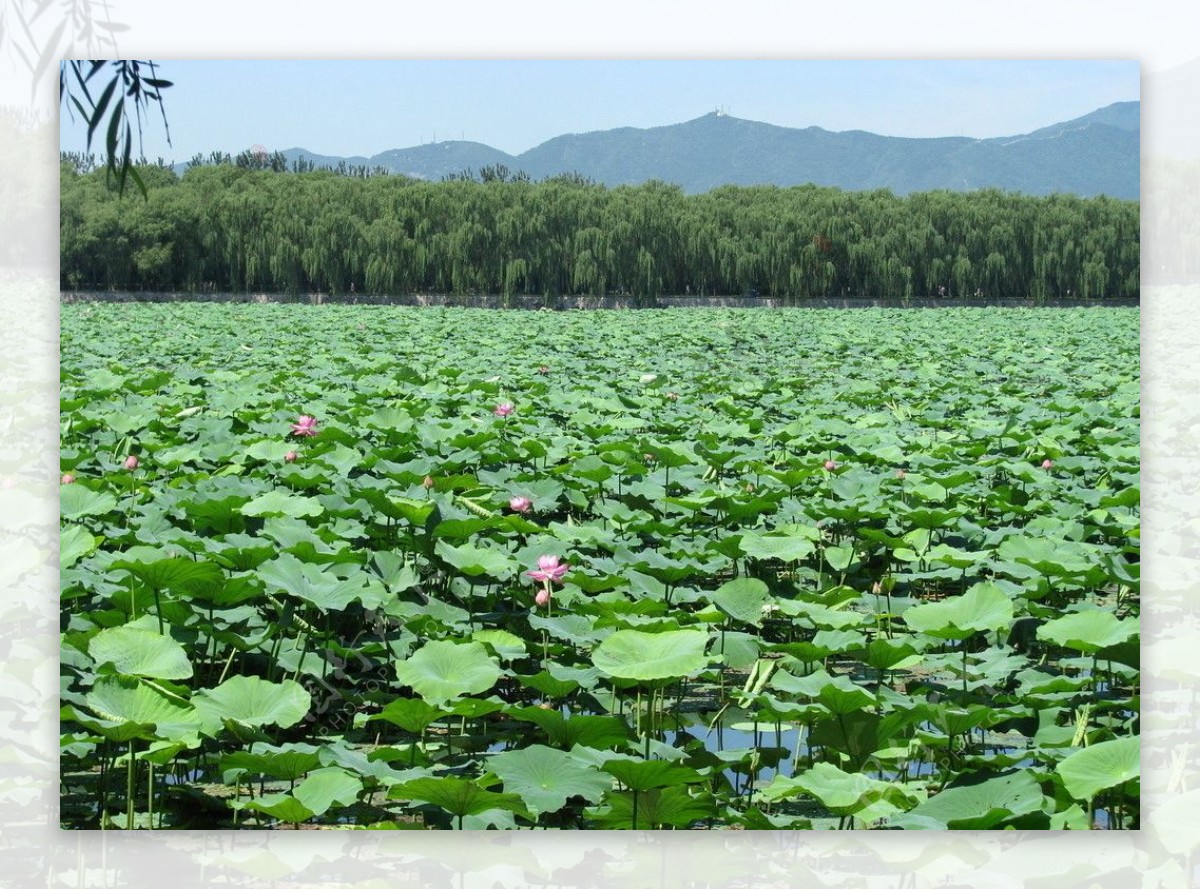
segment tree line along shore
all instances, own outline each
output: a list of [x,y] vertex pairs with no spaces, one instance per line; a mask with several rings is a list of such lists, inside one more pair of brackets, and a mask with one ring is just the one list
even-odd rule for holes
[[1139,205],[1136,201],[1057,195],[1037,197],[991,189],[972,192],[931,191],[899,197],[887,190],[853,192],[827,187],[728,186],[693,195],[661,182],[609,188],[572,175],[533,182],[492,172],[431,182],[399,176],[253,169],[233,163],[192,166],[181,176],[161,164],[139,167],[148,194],[119,196],[102,169],[89,171],[64,157],[61,182],[61,287],[66,290],[363,295],[391,294],[625,296],[638,303],[667,295],[749,295],[788,300],[868,296],[1099,301],[1136,298],[1139,290]]

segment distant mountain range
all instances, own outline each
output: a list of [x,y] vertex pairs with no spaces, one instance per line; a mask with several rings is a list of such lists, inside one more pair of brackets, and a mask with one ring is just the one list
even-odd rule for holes
[[289,163],[303,157],[318,166],[364,165],[430,181],[499,164],[537,180],[560,174],[577,173],[611,187],[654,179],[677,184],[687,193],[699,193],[723,185],[795,185],[808,183],[854,190],[886,188],[899,194],[936,189],[962,191],[991,187],[1037,195],[1062,192],[1088,197],[1102,194],[1136,200],[1140,192],[1140,101],[1114,103],[1075,119],[1018,135],[985,139],[959,137],[909,138],[883,136],[863,131],[831,132],[818,127],[788,128],[712,113],[688,122],[646,129],[624,128],[555,137],[515,157],[478,142],[448,141],[386,151],[371,157],[333,157],[295,148],[282,152]]

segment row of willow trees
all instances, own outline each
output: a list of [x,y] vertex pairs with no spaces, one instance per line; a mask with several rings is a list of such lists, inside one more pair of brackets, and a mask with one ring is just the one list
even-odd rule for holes
[[1137,202],[1061,195],[1034,197],[989,190],[966,193],[939,191],[899,197],[886,190],[854,192],[822,187],[725,187],[692,196],[661,182],[609,188],[571,176],[534,183],[515,179],[420,181],[398,176],[355,177],[324,170],[297,173],[224,164],[192,166],[182,177],[159,165],[140,168],[149,195],[118,198],[101,171],[87,172],[64,160],[61,183],[61,286],[69,290],[403,294],[407,293],[581,295],[627,294],[642,302],[666,294],[731,295],[750,293],[786,298],[833,296],[966,296],[1100,299],[1137,296],[1139,286],[1139,211]]

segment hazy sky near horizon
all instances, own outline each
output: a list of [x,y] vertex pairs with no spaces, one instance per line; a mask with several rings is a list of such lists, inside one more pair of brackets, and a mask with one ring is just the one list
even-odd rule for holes
[[[161,61],[157,75],[174,83],[164,94],[170,145],[156,109],[143,124],[144,156],[178,162],[218,149],[233,154],[259,144],[273,151],[300,147],[319,154],[367,157],[389,149],[457,139],[480,142],[515,155],[558,135],[628,126],[645,128],[685,122],[720,108],[731,116],[795,128],[816,126],[835,131],[858,129],[895,137],[964,136],[982,138],[1023,133],[1079,116],[1114,102],[1140,99],[1140,70],[1137,61],[1044,60],[905,61],[593,60],[391,60]],[[63,107],[59,142],[64,151],[84,151],[87,129]],[[104,134],[97,133],[91,151],[101,154]]]

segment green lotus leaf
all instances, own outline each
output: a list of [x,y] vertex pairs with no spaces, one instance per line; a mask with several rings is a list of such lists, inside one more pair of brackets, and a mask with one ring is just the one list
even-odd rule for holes
[[1105,648],[1122,643],[1139,633],[1139,621],[1135,618],[1118,619],[1112,612],[1099,609],[1090,610],[1068,614],[1049,621],[1037,628],[1037,637],[1064,647],[1087,653],[1093,653]]
[[616,678],[646,681],[685,677],[705,669],[712,659],[704,652],[710,639],[708,634],[700,631],[680,630],[651,633],[627,629],[613,632],[594,649],[592,655],[595,667]]
[[170,557],[149,562],[121,560],[113,562],[111,568],[126,570],[151,587],[157,590],[188,590],[218,583],[225,579],[220,567],[210,562],[198,561],[184,557]]
[[764,615],[764,609],[770,598],[767,584],[760,579],[743,577],[726,582],[712,596],[713,602],[724,612],[736,620],[757,626],[761,625]]
[[793,535],[782,536],[774,535],[760,535],[751,531],[742,535],[740,546],[741,552],[747,556],[759,559],[776,559],[786,562],[792,562],[804,560],[815,552],[816,546],[813,540],[807,536]]
[[704,791],[692,791],[685,787],[669,787],[643,792],[607,792],[600,807],[587,809],[584,814],[595,821],[595,827],[603,829],[657,829],[665,827],[685,828],[697,822],[713,818],[717,811],[713,795]]
[[458,643],[443,640],[428,642],[408,658],[396,664],[397,677],[402,684],[409,686],[429,704],[439,706],[462,696],[483,693],[494,685],[501,673],[498,663],[480,642]]
[[958,784],[939,792],[919,804],[907,813],[892,820],[892,824],[902,827],[973,830],[990,829],[1013,817],[1037,812],[1042,808],[1045,799],[1039,783],[1029,771],[1021,771],[970,784]]
[[838,608],[802,600],[780,599],[777,603],[782,614],[798,618],[813,627],[839,630],[864,624],[871,619],[867,614],[850,609]]
[[326,510],[316,498],[287,493],[280,490],[274,490],[253,498],[241,507],[241,513],[245,516],[255,517],[276,516],[284,516],[293,518],[319,516]]
[[534,723],[545,732],[551,744],[564,749],[570,749],[578,745],[600,750],[610,749],[627,741],[631,734],[628,724],[619,717],[604,715],[573,715],[565,717],[560,711],[532,706],[509,709],[508,715],[514,719]]
[[526,642],[518,636],[508,631],[497,629],[478,630],[472,634],[472,639],[492,647],[499,657],[507,661],[524,657],[527,653]]
[[586,764],[568,752],[540,745],[532,745],[520,750],[504,752],[492,755],[487,762],[487,768],[502,780],[506,791],[518,794],[533,813],[555,812],[561,809],[571,797],[580,796],[592,803],[599,802],[604,792],[612,788],[612,777]]
[[278,463],[284,460],[285,455],[296,448],[295,443],[284,440],[272,439],[262,439],[253,443],[246,448],[246,455],[257,460],[273,463]]
[[192,705],[209,723],[206,730],[215,728],[227,720],[248,727],[278,726],[287,728],[300,721],[308,711],[312,703],[310,693],[295,681],[287,680],[276,683],[254,676],[234,676],[213,689],[201,689],[192,698]]
[[981,582],[972,586],[964,594],[937,602],[912,607],[904,612],[902,617],[911,630],[944,639],[965,639],[981,631],[994,631],[1011,625],[1014,613],[1012,601],[1001,589],[991,582]]
[[810,769],[790,779],[778,774],[761,790],[761,799],[770,802],[795,799],[802,794],[808,794],[820,801],[822,805],[836,815],[853,815],[882,802],[892,808],[900,808],[911,805],[913,798],[903,787],[894,783],[873,779],[862,773],[848,773],[829,763],[817,763]]
[[316,815],[321,815],[336,803],[342,806],[352,806],[363,788],[363,781],[341,767],[328,767],[313,772],[301,783],[292,792],[297,800]]
[[378,714],[367,718],[373,720],[385,720],[411,733],[420,734],[431,724],[444,715],[444,711],[429,704],[422,699],[410,699],[400,698],[392,701]]
[[133,677],[113,677],[99,678],[84,699],[86,708],[110,724],[92,726],[105,737],[119,742],[149,736],[151,728],[193,724],[197,716],[194,710],[173,700]]
[[278,748],[264,746],[255,751],[237,751],[221,756],[219,768],[229,782],[235,774],[265,775],[288,781],[297,779],[322,765],[317,746],[302,744],[292,744]]
[[1073,753],[1058,763],[1056,768],[1068,792],[1078,800],[1089,801],[1102,791],[1122,784],[1140,776],[1140,736],[1130,736],[1098,743]]
[[72,524],[64,527],[60,535],[60,570],[69,568],[81,559],[94,552],[103,539],[96,537],[79,525]]
[[639,760],[615,759],[604,762],[602,768],[628,788],[635,791],[646,791],[651,789],[704,782],[704,777],[693,768],[661,760]]
[[436,545],[436,554],[470,577],[488,576],[504,581],[512,576],[517,567],[516,561],[504,553],[494,549],[480,547],[470,544],[455,547],[440,539]]
[[1080,543],[1057,538],[1034,536],[1013,536],[1005,539],[998,549],[999,559],[1025,564],[1050,577],[1079,574],[1090,569],[1091,565]]
[[262,794],[257,799],[230,801],[230,808],[237,810],[251,810],[264,813],[282,822],[295,823],[301,823],[313,818],[316,814],[296,799],[293,795],[284,793]]
[[132,627],[122,626],[102,630],[89,641],[88,652],[98,665],[111,664],[118,673],[160,679],[182,679],[192,676],[193,668],[183,647],[172,638],[147,630]]
[[535,818],[517,793],[499,793],[486,790],[473,781],[454,777],[425,777],[393,785],[387,796],[392,799],[425,801],[441,808],[460,819],[464,816],[478,814],[490,809],[504,809],[531,819]]
[[259,567],[258,574],[269,590],[278,590],[311,603],[324,610],[335,611],[345,610],[356,598],[367,605],[366,600],[371,597],[371,578],[364,572],[356,572],[348,578],[342,579],[314,564],[305,562],[288,553],[283,553],[274,559],[264,563]]
[[59,487],[60,514],[63,519],[77,519],[84,516],[103,515],[116,507],[118,499],[112,494],[92,491],[82,484],[76,483]]

